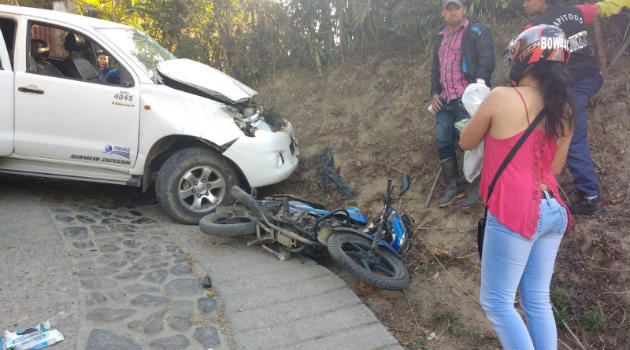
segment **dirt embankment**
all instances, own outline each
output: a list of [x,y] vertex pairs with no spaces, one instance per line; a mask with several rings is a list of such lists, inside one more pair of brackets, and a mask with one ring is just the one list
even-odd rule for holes
[[[349,59],[323,77],[317,77],[313,72],[288,69],[255,87],[260,91],[260,101],[273,106],[286,118],[292,121],[301,151],[300,169],[286,181],[269,189],[269,192],[293,193],[337,207],[356,205],[373,217],[380,209],[387,179],[399,180],[402,173],[409,173],[414,180],[400,210],[412,217],[418,241],[406,262],[413,281],[404,292],[389,292],[373,289],[338,271],[354,288],[356,292],[407,348],[499,348],[498,340],[477,301],[479,294],[479,260],[476,253],[475,229],[477,219],[484,213],[481,204],[467,212],[458,208],[438,209],[434,205],[444,189],[439,180],[429,208],[424,205],[439,168],[434,139],[435,117],[426,111],[429,100],[430,61],[415,55],[384,55]],[[629,57],[625,56],[605,74],[604,87],[592,100],[588,108],[590,141],[596,170],[601,182],[606,213],[598,218],[576,217],[574,229],[562,241],[552,287],[552,297],[559,314],[576,335],[572,337],[563,326],[559,326],[559,339],[570,348],[579,348],[576,338],[587,348],[630,349],[629,263],[630,199],[630,125],[628,81]],[[361,192],[360,196],[343,201],[333,185],[326,192],[319,189],[316,156],[327,147],[332,147],[336,165],[347,184]],[[566,170],[559,178],[564,199],[570,201],[576,197],[569,174]],[[494,85],[506,84],[507,66],[498,61],[493,80]]]

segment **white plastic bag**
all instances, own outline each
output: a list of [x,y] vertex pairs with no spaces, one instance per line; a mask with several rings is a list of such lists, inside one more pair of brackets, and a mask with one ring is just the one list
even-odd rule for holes
[[478,79],[476,83],[472,83],[467,86],[462,96],[462,102],[464,106],[467,111],[471,116],[475,113],[482,102],[488,95],[490,92],[489,88],[482,79]]
[[464,152],[463,171],[467,181],[471,183],[480,175],[483,161],[484,149],[484,140],[482,140],[479,145],[472,149]]
[[[483,80],[478,79],[476,83],[469,84],[462,95],[462,102],[468,113],[472,116],[476,112],[483,100],[487,97],[490,92],[490,90]],[[468,182],[472,183],[480,175],[483,161],[484,147],[484,142],[482,139],[481,143],[471,150],[465,151],[464,153],[463,172]]]

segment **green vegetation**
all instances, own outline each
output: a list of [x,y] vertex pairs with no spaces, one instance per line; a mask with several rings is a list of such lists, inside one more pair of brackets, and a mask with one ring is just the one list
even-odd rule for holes
[[455,264],[455,262],[451,257],[443,255],[437,255],[436,257],[439,262],[445,267],[447,267],[451,266]]
[[598,331],[604,329],[605,319],[598,311],[590,310],[583,315],[581,319],[582,324],[585,330],[592,332]]
[[406,349],[410,350],[414,350],[423,349],[421,350],[427,349],[428,342],[427,337],[427,335],[423,333],[425,332],[420,332],[420,336],[417,340],[410,342],[408,342],[405,346]]
[[[307,67],[322,76],[337,62],[357,56],[362,58],[376,53],[402,51],[417,53],[425,57],[429,54],[435,34],[443,24],[439,0],[211,0],[64,0],[76,4],[81,14],[123,23],[145,31],[177,56],[196,60],[218,68],[246,82],[252,82],[269,75],[274,77],[278,69],[294,66]],[[525,19],[520,0],[469,0],[469,16],[482,20],[496,36],[502,33],[494,28],[513,29],[514,34],[524,25]],[[52,9],[52,0],[0,0],[1,3]]]
[[428,324],[430,328],[435,330],[439,326],[444,327],[449,334],[454,335],[458,333],[460,327],[458,323],[459,316],[453,312],[447,311],[443,311],[437,308],[432,314]]
[[551,293],[551,301],[558,312],[554,312],[554,316],[557,327],[562,327],[562,321],[567,319],[568,313],[567,306],[561,294],[557,290],[553,289]]
[[570,287],[570,282],[566,280],[558,280],[551,288],[551,301],[553,306],[555,306],[556,310],[554,313],[555,322],[558,327],[562,327],[562,321],[568,319],[568,309],[565,301],[567,293]]
[[[278,68],[296,65],[309,68],[321,75],[337,62],[357,54],[363,57],[375,53],[397,50],[428,52],[437,29],[443,25],[440,13],[440,2],[435,0],[228,0],[74,0],[81,14],[123,23],[145,31],[177,56],[189,58],[212,65],[247,82],[257,80],[268,74],[274,75]],[[492,22],[513,17],[514,11],[520,11],[520,0],[469,0],[471,16],[482,18],[492,27]],[[52,1],[34,0],[0,0],[0,3],[50,8]]]
[[[178,57],[185,57],[214,66],[246,82],[252,82],[269,75],[274,77],[278,69],[294,66],[307,67],[321,76],[338,62],[357,56],[362,58],[376,53],[406,51],[428,57],[436,31],[443,25],[439,0],[212,0],[65,0],[74,2],[81,14],[123,23],[145,31]],[[469,0],[469,16],[482,20],[496,36],[502,33],[494,28],[513,29],[514,34],[524,25],[525,19],[520,0]],[[0,0],[0,3],[47,8],[52,8],[52,0]]]
[[30,7],[34,7],[48,9],[52,9],[52,1],[48,0],[6,0],[4,1],[0,1],[0,4],[18,5],[21,6]]

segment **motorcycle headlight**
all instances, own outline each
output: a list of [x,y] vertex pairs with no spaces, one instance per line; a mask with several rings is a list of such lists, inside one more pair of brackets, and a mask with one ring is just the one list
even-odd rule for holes
[[405,243],[407,239],[407,230],[399,214],[392,210],[392,211],[388,217],[387,222],[388,229],[391,234],[391,245],[395,250],[399,250]]

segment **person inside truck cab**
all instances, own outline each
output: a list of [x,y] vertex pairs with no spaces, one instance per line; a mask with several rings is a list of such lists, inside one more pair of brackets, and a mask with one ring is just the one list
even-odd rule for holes
[[97,58],[100,72],[104,77],[106,76],[108,72],[112,70],[109,66],[109,58],[107,54],[103,51],[98,49],[97,54]]
[[29,71],[36,73],[45,75],[61,77],[63,75],[53,64],[48,61],[49,51],[49,47],[47,43],[41,39],[32,39],[30,47],[29,66]]

